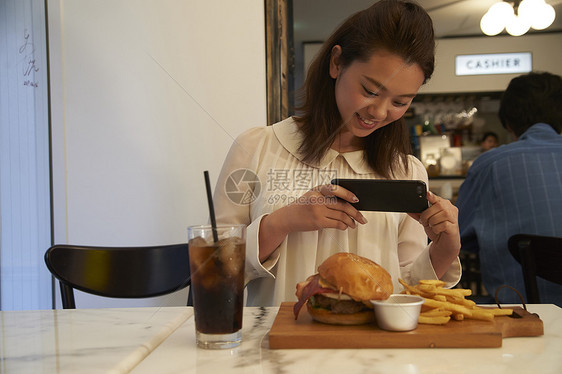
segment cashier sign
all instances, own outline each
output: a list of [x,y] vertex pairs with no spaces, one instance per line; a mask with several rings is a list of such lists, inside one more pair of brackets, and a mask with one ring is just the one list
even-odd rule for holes
[[520,73],[524,73],[532,71],[532,55],[528,52],[520,53],[508,53],[490,54],[468,55],[457,55],[455,61],[456,76],[467,75],[509,74]]

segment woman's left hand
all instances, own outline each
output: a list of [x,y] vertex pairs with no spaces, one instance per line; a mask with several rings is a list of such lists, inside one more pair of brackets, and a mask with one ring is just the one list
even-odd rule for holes
[[460,235],[458,223],[458,209],[447,199],[442,198],[428,191],[427,196],[430,207],[421,213],[408,213],[411,217],[417,220],[422,224],[427,235],[432,242],[432,246],[430,250],[430,255],[436,274],[440,277],[447,271],[451,263],[455,260],[459,253],[461,246]]

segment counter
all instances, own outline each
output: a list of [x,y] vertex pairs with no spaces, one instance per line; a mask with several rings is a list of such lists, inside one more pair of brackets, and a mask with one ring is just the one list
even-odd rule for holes
[[558,373],[562,371],[562,309],[551,304],[529,305],[529,311],[538,313],[544,323],[545,336],[525,338],[504,338],[502,348],[457,349],[286,349],[274,350],[269,348],[268,333],[279,308],[245,307],[242,345],[234,349],[218,351],[196,348],[193,312],[192,307],[54,310],[0,312],[0,372],[4,374],[49,373],[162,373],[166,374],[179,373],[357,373],[362,372],[418,374],[425,373],[476,373],[480,374],[519,373]]

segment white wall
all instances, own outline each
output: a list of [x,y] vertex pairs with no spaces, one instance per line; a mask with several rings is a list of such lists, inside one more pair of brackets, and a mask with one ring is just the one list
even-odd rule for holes
[[562,33],[554,33],[552,34],[526,35],[518,37],[507,36],[449,39],[441,39],[437,41],[436,56],[436,65],[434,74],[428,84],[422,87],[420,93],[480,92],[495,91],[504,91],[511,79],[520,74],[504,74],[469,76],[455,76],[455,55],[519,52],[532,52],[533,70],[538,71],[546,71],[557,74],[562,75]]
[[[213,187],[227,152],[234,138],[247,128],[266,124],[266,94],[264,0],[223,1],[219,0],[48,0],[49,13],[54,175],[55,242],[89,245],[143,245],[186,242],[186,226],[208,222],[203,171],[209,170]],[[99,307],[100,299],[81,294],[77,296],[77,307]],[[107,305],[147,305],[147,302],[111,301]],[[170,298],[147,301],[153,305],[170,304]],[[180,305],[187,301],[183,292],[173,303]]]

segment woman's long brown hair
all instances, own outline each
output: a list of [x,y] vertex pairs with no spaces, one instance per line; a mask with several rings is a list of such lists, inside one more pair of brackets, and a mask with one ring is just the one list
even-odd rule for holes
[[[366,62],[375,51],[384,50],[398,55],[408,64],[418,64],[424,73],[424,84],[431,77],[434,67],[435,42],[432,20],[422,7],[411,1],[395,0],[381,0],[370,7],[351,16],[337,29],[325,43],[311,65],[303,88],[304,102],[298,111],[303,114],[296,117],[305,138],[300,146],[305,161],[318,162],[328,150],[342,127],[342,121],[335,98],[335,80],[329,76],[329,67],[332,48],[336,45],[341,46],[342,52],[339,61],[344,68],[356,60]],[[393,123],[375,131],[364,139],[364,158],[375,172],[386,178],[390,178],[401,164],[406,172],[408,168],[407,156],[411,153],[408,130],[403,117]]]

